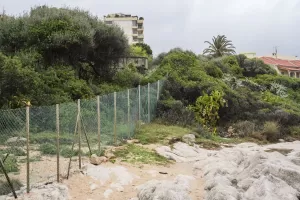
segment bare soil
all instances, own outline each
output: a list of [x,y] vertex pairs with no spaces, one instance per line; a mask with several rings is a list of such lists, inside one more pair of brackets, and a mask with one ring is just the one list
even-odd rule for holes
[[[125,167],[131,173],[140,177],[139,179],[134,179],[131,185],[124,186],[124,191],[120,192],[115,190],[107,199],[114,200],[128,200],[132,198],[137,197],[137,192],[135,187],[140,185],[150,180],[156,179],[157,180],[173,180],[177,175],[181,174],[186,175],[193,176],[193,163],[175,163],[168,166],[142,165],[134,165],[126,163],[122,163],[114,164],[110,163],[106,163],[102,166],[108,167],[112,167],[116,165]],[[64,180],[63,183],[67,185],[69,189],[69,192],[73,200],[77,200],[90,199],[88,200],[104,199],[104,195],[105,190],[110,189],[110,184],[115,180],[110,180],[102,186],[100,182],[88,176],[81,174],[77,174],[72,176],[69,180]],[[191,191],[192,191],[190,195],[193,200],[198,200],[203,199],[204,190],[203,187],[203,180],[199,177],[195,177],[196,179],[191,182]],[[92,191],[90,187],[91,184],[99,185],[99,188]]]

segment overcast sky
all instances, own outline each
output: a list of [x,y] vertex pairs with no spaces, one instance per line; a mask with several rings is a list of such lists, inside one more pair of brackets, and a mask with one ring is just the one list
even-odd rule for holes
[[224,34],[231,40],[236,47],[238,53],[243,52],[255,52],[259,55],[271,54],[274,46],[278,46],[278,54],[292,56],[296,55],[300,56],[300,0],[104,0],[0,0],[0,6],[3,6],[7,14],[19,15],[25,11],[29,11],[32,6],[45,4],[50,6],[61,7],[67,6],[74,7],[78,7],[87,10],[101,18],[106,14],[120,12],[136,15],[144,17],[144,26],[145,42],[151,46],[155,54],[168,50],[175,47],[191,50],[197,53],[201,53],[208,46],[204,42],[219,34]]

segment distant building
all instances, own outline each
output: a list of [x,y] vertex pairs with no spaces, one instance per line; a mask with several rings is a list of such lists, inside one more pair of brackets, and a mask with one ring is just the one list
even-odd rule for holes
[[142,43],[144,42],[144,17],[132,16],[129,14],[115,13],[117,14],[109,14],[106,16],[104,16],[104,22],[109,25],[115,24],[116,25],[120,26],[123,30],[128,39],[129,44]]
[[[279,74],[286,75],[290,77],[300,78],[300,60],[298,59],[279,59],[279,57],[281,58],[285,58],[281,56],[277,56],[277,58],[264,56],[259,58],[265,63],[273,67]],[[286,57],[289,58],[294,58],[292,57]]]
[[240,53],[242,54],[246,56],[246,57],[252,59],[250,58],[255,58],[256,57],[256,53],[254,52],[248,52],[246,53]]

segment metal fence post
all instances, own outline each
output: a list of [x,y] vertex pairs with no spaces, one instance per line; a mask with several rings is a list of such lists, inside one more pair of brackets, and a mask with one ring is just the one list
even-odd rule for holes
[[79,150],[78,154],[79,158],[79,169],[81,169],[81,119],[80,121],[81,117],[81,113],[80,104],[80,99],[78,99],[78,117],[79,115],[78,120],[78,134]]
[[140,85],[138,85],[138,121],[142,120],[141,119],[141,98]]
[[60,140],[59,142],[60,136],[60,128],[59,123],[60,125],[59,118],[59,104],[56,104],[56,123],[57,139],[57,182],[59,182],[60,166],[60,158],[59,160],[60,152]]
[[127,108],[128,116],[127,114],[128,122],[129,132],[129,136],[131,136],[130,123],[130,91],[128,88],[127,93],[127,102],[128,110]]
[[149,124],[151,120],[150,111],[150,83],[148,83],[148,122]]
[[27,146],[27,175],[26,173],[27,179],[27,193],[31,192],[30,191],[30,165],[29,158],[30,160],[29,151],[29,147],[30,131],[30,124],[29,120],[31,119],[29,119],[30,113],[29,115],[30,109],[29,105],[27,105],[26,108],[26,126],[27,142],[26,140]]
[[116,127],[117,119],[117,115],[116,100],[116,92],[114,92],[114,142],[116,146],[117,142],[117,132]]
[[100,155],[101,145],[101,120],[100,116],[101,118],[100,111],[100,98],[101,97],[97,96],[97,114],[98,122],[97,120],[98,127],[97,131],[98,129],[98,152]]
[[160,80],[158,80],[157,83],[157,102],[159,100],[160,86]]

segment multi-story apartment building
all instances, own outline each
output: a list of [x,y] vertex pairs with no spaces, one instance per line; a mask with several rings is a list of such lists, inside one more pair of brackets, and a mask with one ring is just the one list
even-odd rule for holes
[[125,34],[128,38],[129,44],[142,43],[144,42],[144,21],[143,17],[133,16],[132,16],[128,14],[117,13],[115,14],[109,14],[106,16],[104,16],[104,22],[109,25],[115,24],[116,25],[120,26],[123,30]]

